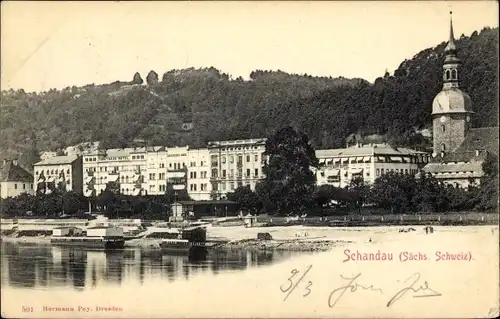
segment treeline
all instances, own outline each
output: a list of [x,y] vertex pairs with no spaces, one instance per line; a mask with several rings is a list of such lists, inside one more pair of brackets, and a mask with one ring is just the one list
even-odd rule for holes
[[130,196],[117,193],[107,190],[95,197],[89,198],[77,193],[57,190],[50,194],[38,194],[34,195],[22,194],[14,198],[10,198],[2,199],[0,203],[0,215],[4,218],[24,217],[51,218],[71,217],[74,218],[87,218],[86,212],[98,212],[105,215],[110,218],[168,219],[170,212],[170,205],[177,200],[188,200],[187,192],[182,192],[175,194],[172,192],[167,192],[163,195]]
[[[90,85],[38,93],[27,93],[22,90],[2,91],[0,109],[1,157],[19,157],[21,163],[29,167],[36,161],[38,152],[44,150],[56,150],[83,142],[101,140],[103,148],[128,146],[134,139],[145,139],[148,144],[170,146],[179,145],[204,146],[207,141],[268,136],[278,128],[290,125],[305,132],[316,148],[342,147],[346,137],[353,133],[378,134],[393,144],[427,150],[429,143],[421,133],[421,129],[429,128],[432,100],[442,87],[443,42],[436,47],[423,50],[410,59],[405,61],[391,74],[382,75],[373,84],[361,79],[332,78],[290,74],[280,71],[253,71],[248,81],[225,74],[214,68],[175,70],[169,71],[160,76],[153,70],[143,78],[136,72],[129,82],[116,82],[105,85]],[[498,122],[497,84],[498,62],[498,28],[486,29],[458,39],[459,56],[463,61],[463,86],[474,102],[474,126],[495,126]],[[185,122],[193,123],[193,129],[185,129]]]

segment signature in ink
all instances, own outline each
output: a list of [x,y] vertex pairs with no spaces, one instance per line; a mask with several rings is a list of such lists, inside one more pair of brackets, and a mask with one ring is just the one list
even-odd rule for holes
[[424,280],[424,284],[417,285],[417,283],[420,279],[421,276],[420,273],[415,273],[404,281],[405,283],[409,281],[413,280],[409,286],[404,288],[399,291],[391,298],[387,304],[387,307],[391,307],[394,303],[403,297],[407,292],[411,291],[414,293],[419,293],[413,295],[413,298],[436,297],[441,296],[442,294],[430,288],[428,282]]
[[[312,265],[310,265],[303,273],[301,277],[296,281],[292,280],[301,272],[296,269],[291,270],[291,275],[288,279],[288,286],[289,287],[283,288],[283,284],[281,287],[280,285],[280,289],[283,293],[287,293],[283,301],[286,301],[287,299],[290,295],[305,277],[312,267]],[[312,286],[312,282],[310,280],[304,289],[307,291],[303,296],[304,297],[308,296],[311,292],[310,286],[311,287]]]
[[[328,304],[330,308],[333,308],[341,298],[344,294],[346,291],[350,289],[350,292],[354,292],[358,290],[358,288],[365,290],[378,291],[378,292],[383,294],[382,290],[379,288],[374,288],[373,285],[366,287],[355,282],[361,275],[361,273],[359,273],[359,274],[351,278],[345,277],[341,275],[340,275],[342,279],[347,280],[350,282],[345,286],[336,289],[331,292],[328,299]],[[337,295],[336,299],[332,299],[336,296],[334,295]]]

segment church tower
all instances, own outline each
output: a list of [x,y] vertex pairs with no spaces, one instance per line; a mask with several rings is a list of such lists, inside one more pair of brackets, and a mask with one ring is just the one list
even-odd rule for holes
[[472,111],[472,102],[470,96],[466,93],[460,90],[460,82],[462,75],[461,62],[457,55],[457,49],[454,37],[452,18],[452,12],[450,12],[450,31],[449,40],[445,50],[445,57],[443,67],[443,87],[440,93],[434,98],[432,106],[433,134],[433,156],[442,156],[457,149],[464,140],[470,126]]

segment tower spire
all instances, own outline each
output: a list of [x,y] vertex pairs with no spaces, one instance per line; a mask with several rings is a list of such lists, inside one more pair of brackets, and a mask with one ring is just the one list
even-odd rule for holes
[[454,53],[456,50],[456,46],[455,42],[453,26],[452,15],[452,11],[450,11],[450,31],[449,40],[447,45],[445,49],[445,52]]

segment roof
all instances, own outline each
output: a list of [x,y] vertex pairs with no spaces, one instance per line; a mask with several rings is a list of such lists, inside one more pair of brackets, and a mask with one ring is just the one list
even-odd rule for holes
[[7,182],[11,181],[22,182],[33,182],[33,175],[23,168],[16,164],[12,161],[6,161],[4,164],[2,161],[0,168],[0,182]]
[[438,114],[461,113],[473,113],[472,105],[472,101],[470,97],[467,93],[462,91],[458,88],[446,88],[437,94],[433,101],[432,106],[432,114],[434,115]]
[[35,164],[34,165],[34,166],[51,165],[71,164],[72,163],[78,159],[78,155],[68,155],[66,156],[57,156],[46,159]]
[[396,155],[394,156],[408,155],[427,154],[427,153],[406,148],[394,148],[388,145],[375,145],[371,146],[352,147],[339,149],[332,149],[316,150],[316,154],[317,158],[334,157],[364,156],[385,155]]
[[482,165],[489,153],[498,156],[499,146],[499,139],[498,135],[499,131],[498,127],[484,127],[482,128],[478,128],[470,129],[461,145],[454,151],[447,154],[441,158],[439,157],[435,158],[433,163],[430,163],[424,167],[424,171],[431,173],[445,173],[468,172],[473,172],[479,176],[483,174]]
[[460,172],[464,173],[468,173],[472,172],[477,174],[477,176],[482,176],[483,172],[482,167],[482,162],[473,162],[457,163],[453,162],[443,163],[430,163],[424,167],[424,171],[428,173],[458,173]]
[[488,152],[489,153],[498,156],[499,152],[499,127],[483,127],[481,128],[476,128],[470,129],[461,145],[455,150],[447,154],[441,159],[439,158],[435,160],[438,162],[459,162],[480,161],[484,160]]

